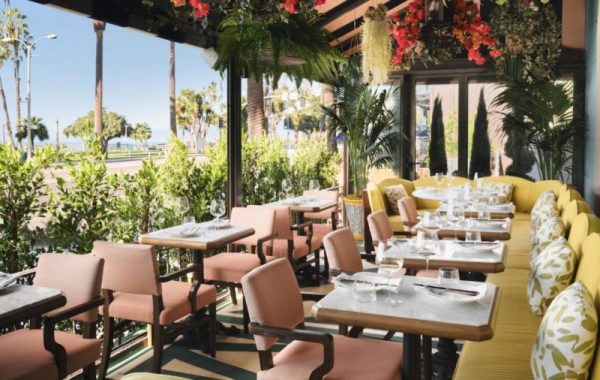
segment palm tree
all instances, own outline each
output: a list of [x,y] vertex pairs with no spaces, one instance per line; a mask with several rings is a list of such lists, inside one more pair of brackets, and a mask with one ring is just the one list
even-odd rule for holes
[[36,138],[41,142],[49,139],[48,129],[41,118],[34,116],[28,120],[24,120],[23,124],[15,135],[19,142],[27,139],[28,134],[27,132],[29,128],[31,128],[32,142],[32,151],[34,151],[34,146],[33,144]]
[[[95,99],[94,122],[94,133],[98,136],[102,136],[102,118],[103,96],[103,35],[106,25],[104,21],[93,20],[93,27],[96,34],[96,60],[95,64],[96,68],[96,78]],[[106,150],[106,146],[103,145],[102,148],[105,153]]]
[[20,80],[20,65],[23,49],[22,45],[18,40],[28,43],[31,39],[29,32],[27,23],[25,22],[26,16],[21,14],[17,8],[8,8],[3,11],[3,22],[2,26],[4,37],[12,40],[9,44],[11,48],[10,57],[13,62],[14,73],[16,125],[18,126],[22,125],[21,120],[21,113]]
[[171,133],[176,136],[177,135],[176,112],[176,98],[175,75],[175,42],[171,41],[170,44],[169,67],[169,89],[170,111],[170,125]]
[[183,89],[177,99],[177,123],[179,127],[190,132],[190,146],[194,151],[198,151],[198,142],[204,144],[209,127],[218,125],[219,117],[217,110],[217,88],[215,82],[211,82],[209,86],[197,92],[189,89]]
[[263,78],[262,75],[257,79],[256,77],[252,76],[248,78],[247,94],[248,132],[248,137],[253,138],[262,135],[264,130],[265,122],[264,90],[263,85]]
[[136,123],[132,130],[130,137],[134,140],[139,142],[141,150],[147,148],[147,141],[152,137],[152,131],[150,127],[147,123]]
[[[3,130],[5,134],[8,134],[8,141],[10,146],[13,147],[15,146],[15,142],[13,136],[13,132],[11,126],[10,116],[9,112],[5,93],[1,76],[0,77],[0,98],[2,102],[2,105],[6,119],[6,122]],[[9,52],[8,47],[4,44],[0,44],[0,70],[1,70],[9,56]]]

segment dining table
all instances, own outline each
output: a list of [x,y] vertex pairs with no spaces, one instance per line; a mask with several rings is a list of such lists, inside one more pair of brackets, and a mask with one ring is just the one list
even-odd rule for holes
[[468,242],[456,240],[425,241],[422,248],[417,245],[415,239],[393,239],[388,242],[386,256],[392,257],[397,256],[403,258],[403,267],[413,274],[422,269],[437,269],[445,267],[452,267],[464,272],[497,273],[504,271],[508,252],[508,246],[500,241],[484,242]]
[[[199,265],[198,275],[194,274],[200,282],[204,282],[204,273],[203,258],[205,254],[209,254],[238,240],[253,235],[256,231],[249,226],[239,225],[232,225],[226,220],[225,220],[198,223],[188,223],[150,232],[139,237],[139,243],[168,248],[187,249],[191,250],[193,263]],[[226,327],[220,322],[217,322],[219,328],[228,334],[232,335],[238,333],[238,329],[234,326]]]
[[[403,351],[402,378],[408,380],[430,379],[431,373],[430,369],[425,368],[425,375],[421,378],[421,336],[440,337],[437,355],[451,357],[456,356],[456,346],[452,339],[479,341],[492,340],[498,309],[500,290],[495,284],[466,281],[459,281],[448,284],[440,284],[437,279],[403,276],[396,291],[390,293],[400,304],[395,306],[380,299],[379,290],[374,301],[368,302],[359,302],[355,300],[352,285],[336,285],[335,289],[312,306],[312,315],[317,321],[403,333]],[[423,357],[423,363],[431,363],[431,350],[427,351],[429,358]],[[472,292],[473,296],[461,295],[460,291]]]
[[12,326],[20,322],[33,318],[39,317],[66,304],[66,298],[61,290],[37,286],[21,284],[13,284],[4,288],[0,289],[0,331],[5,328]]
[[[481,210],[489,213],[491,219],[504,219],[508,218],[513,219],[515,215],[516,206],[511,202],[506,203],[495,204],[483,203],[469,203],[464,205],[464,213],[466,218],[477,218],[479,215]],[[448,208],[448,202],[443,202],[435,211],[442,216],[447,214]]]
[[481,241],[493,241],[500,240],[505,241],[511,239],[512,222],[509,218],[501,220],[491,220],[474,218],[470,218],[463,220],[452,220],[446,217],[441,217],[434,220],[421,220],[412,228],[417,231],[424,230],[436,230],[439,238],[448,238],[465,239],[466,231],[476,231],[480,233]]

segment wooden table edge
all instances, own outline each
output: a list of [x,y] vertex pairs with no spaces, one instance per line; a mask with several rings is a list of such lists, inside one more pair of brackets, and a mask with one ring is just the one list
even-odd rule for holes
[[[54,296],[37,302],[27,306],[28,309],[35,308],[35,311],[27,313],[9,313],[5,316],[0,318],[0,329],[10,326],[33,317],[42,315],[48,312],[59,308],[66,305],[66,297],[62,291]],[[22,316],[18,314],[27,314]]]
[[[409,320],[411,319],[386,316],[370,316],[369,314],[346,311],[341,312],[334,310],[328,310],[323,312],[318,302],[313,305],[311,309],[311,313],[316,320],[320,322],[327,322],[376,329],[409,333],[427,336],[473,341],[477,342],[489,340],[493,338],[495,324],[497,317],[500,292],[500,288],[494,284],[495,292],[492,302],[492,309],[490,313],[490,317],[486,325],[467,327],[452,323],[425,321]],[[363,323],[357,323],[358,316],[366,317],[367,322]],[[398,324],[405,324],[409,326],[398,327]],[[354,317],[348,317],[348,315],[354,315]],[[436,328],[430,328],[433,324]],[[449,331],[454,331],[454,333],[449,333]]]
[[186,239],[174,238],[168,238],[154,237],[146,235],[141,235],[138,240],[142,244],[172,248],[178,248],[202,250],[210,250],[240,239],[253,235],[256,231],[252,228],[248,229],[250,230],[242,231],[236,235],[232,235],[209,243],[194,242]]

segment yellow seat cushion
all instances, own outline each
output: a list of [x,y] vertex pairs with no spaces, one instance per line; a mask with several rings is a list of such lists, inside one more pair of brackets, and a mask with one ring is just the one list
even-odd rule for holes
[[389,220],[393,231],[404,231],[405,229],[400,215],[388,215]]

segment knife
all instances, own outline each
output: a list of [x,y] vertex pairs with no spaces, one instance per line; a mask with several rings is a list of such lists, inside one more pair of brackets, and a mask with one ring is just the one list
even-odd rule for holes
[[421,287],[434,289],[443,290],[448,292],[452,292],[471,296],[475,296],[479,295],[479,292],[470,290],[453,288],[446,287],[433,285],[426,284],[414,283],[414,286],[421,286]]

